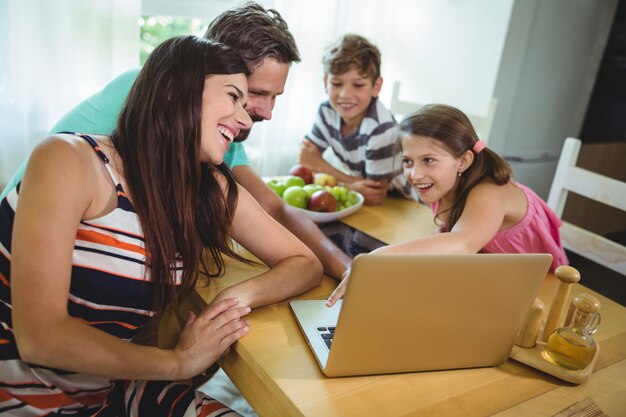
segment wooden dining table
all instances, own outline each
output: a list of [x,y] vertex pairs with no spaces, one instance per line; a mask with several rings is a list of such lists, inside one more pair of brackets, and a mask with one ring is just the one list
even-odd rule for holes
[[[588,381],[579,386],[566,382],[511,359],[497,367],[352,377],[330,378],[323,375],[289,309],[287,301],[253,310],[248,317],[251,323],[249,333],[237,342],[219,363],[259,416],[488,416],[551,416],[579,401],[589,399],[609,416],[626,416],[626,308],[579,284],[574,284],[569,298],[584,292],[597,297],[601,304],[602,324],[594,337],[600,348],[594,372]],[[364,206],[342,221],[388,243],[394,243],[433,233],[435,229],[432,212],[425,206],[400,198],[388,197],[381,206]],[[220,289],[257,274],[265,268],[228,260],[226,277],[215,280],[210,286],[200,285],[195,289],[204,302],[210,302]],[[322,299],[328,297],[338,282],[325,275],[321,285],[294,298],[301,299]],[[557,279],[549,273],[537,296],[545,303],[547,312],[557,289]]]

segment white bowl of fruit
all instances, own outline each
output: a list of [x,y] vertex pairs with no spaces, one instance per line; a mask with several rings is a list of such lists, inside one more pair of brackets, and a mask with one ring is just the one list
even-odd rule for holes
[[265,179],[266,184],[272,189],[288,204],[302,211],[316,223],[324,223],[338,220],[355,212],[363,205],[364,198],[361,194],[337,183],[336,179],[331,175],[323,173],[313,173],[305,167],[296,164],[290,171],[290,175]]

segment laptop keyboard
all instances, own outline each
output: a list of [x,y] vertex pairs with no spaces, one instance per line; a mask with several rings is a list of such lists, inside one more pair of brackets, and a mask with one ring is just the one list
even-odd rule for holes
[[335,330],[335,326],[320,326],[322,327],[317,327],[317,330],[320,335],[328,348],[329,349],[330,349],[332,342]]

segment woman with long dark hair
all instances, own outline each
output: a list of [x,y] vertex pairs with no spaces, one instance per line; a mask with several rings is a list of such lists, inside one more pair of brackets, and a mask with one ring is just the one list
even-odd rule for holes
[[[211,366],[231,345],[248,331],[249,324],[244,318],[250,308],[282,300],[315,286],[321,278],[322,267],[311,251],[277,223],[233,179],[222,158],[239,131],[252,125],[246,110],[248,69],[238,54],[220,44],[192,36],[180,36],[167,41],[155,49],[141,71],[122,110],[114,135],[59,134],[46,139],[33,151],[24,179],[0,204],[0,374],[4,377],[0,395],[0,411],[22,416],[61,415],[92,416],[143,415],[147,416],[232,415],[224,406],[184,384],[171,382],[191,378]],[[224,255],[243,260],[230,246],[233,238],[270,267],[268,271],[225,290],[199,315],[191,314],[174,349],[162,349],[134,344],[128,341],[168,303],[175,302],[193,290],[200,275],[212,278],[225,274]]]

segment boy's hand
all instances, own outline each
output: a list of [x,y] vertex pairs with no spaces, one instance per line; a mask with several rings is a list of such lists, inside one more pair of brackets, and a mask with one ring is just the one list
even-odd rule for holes
[[309,140],[306,139],[302,141],[300,150],[299,161],[300,164],[313,170],[318,170],[323,160],[322,154],[317,147]]
[[367,179],[363,179],[354,182],[348,185],[351,189],[360,192],[364,197],[364,203],[368,205],[378,205],[382,203],[387,194],[387,181],[379,181]]

